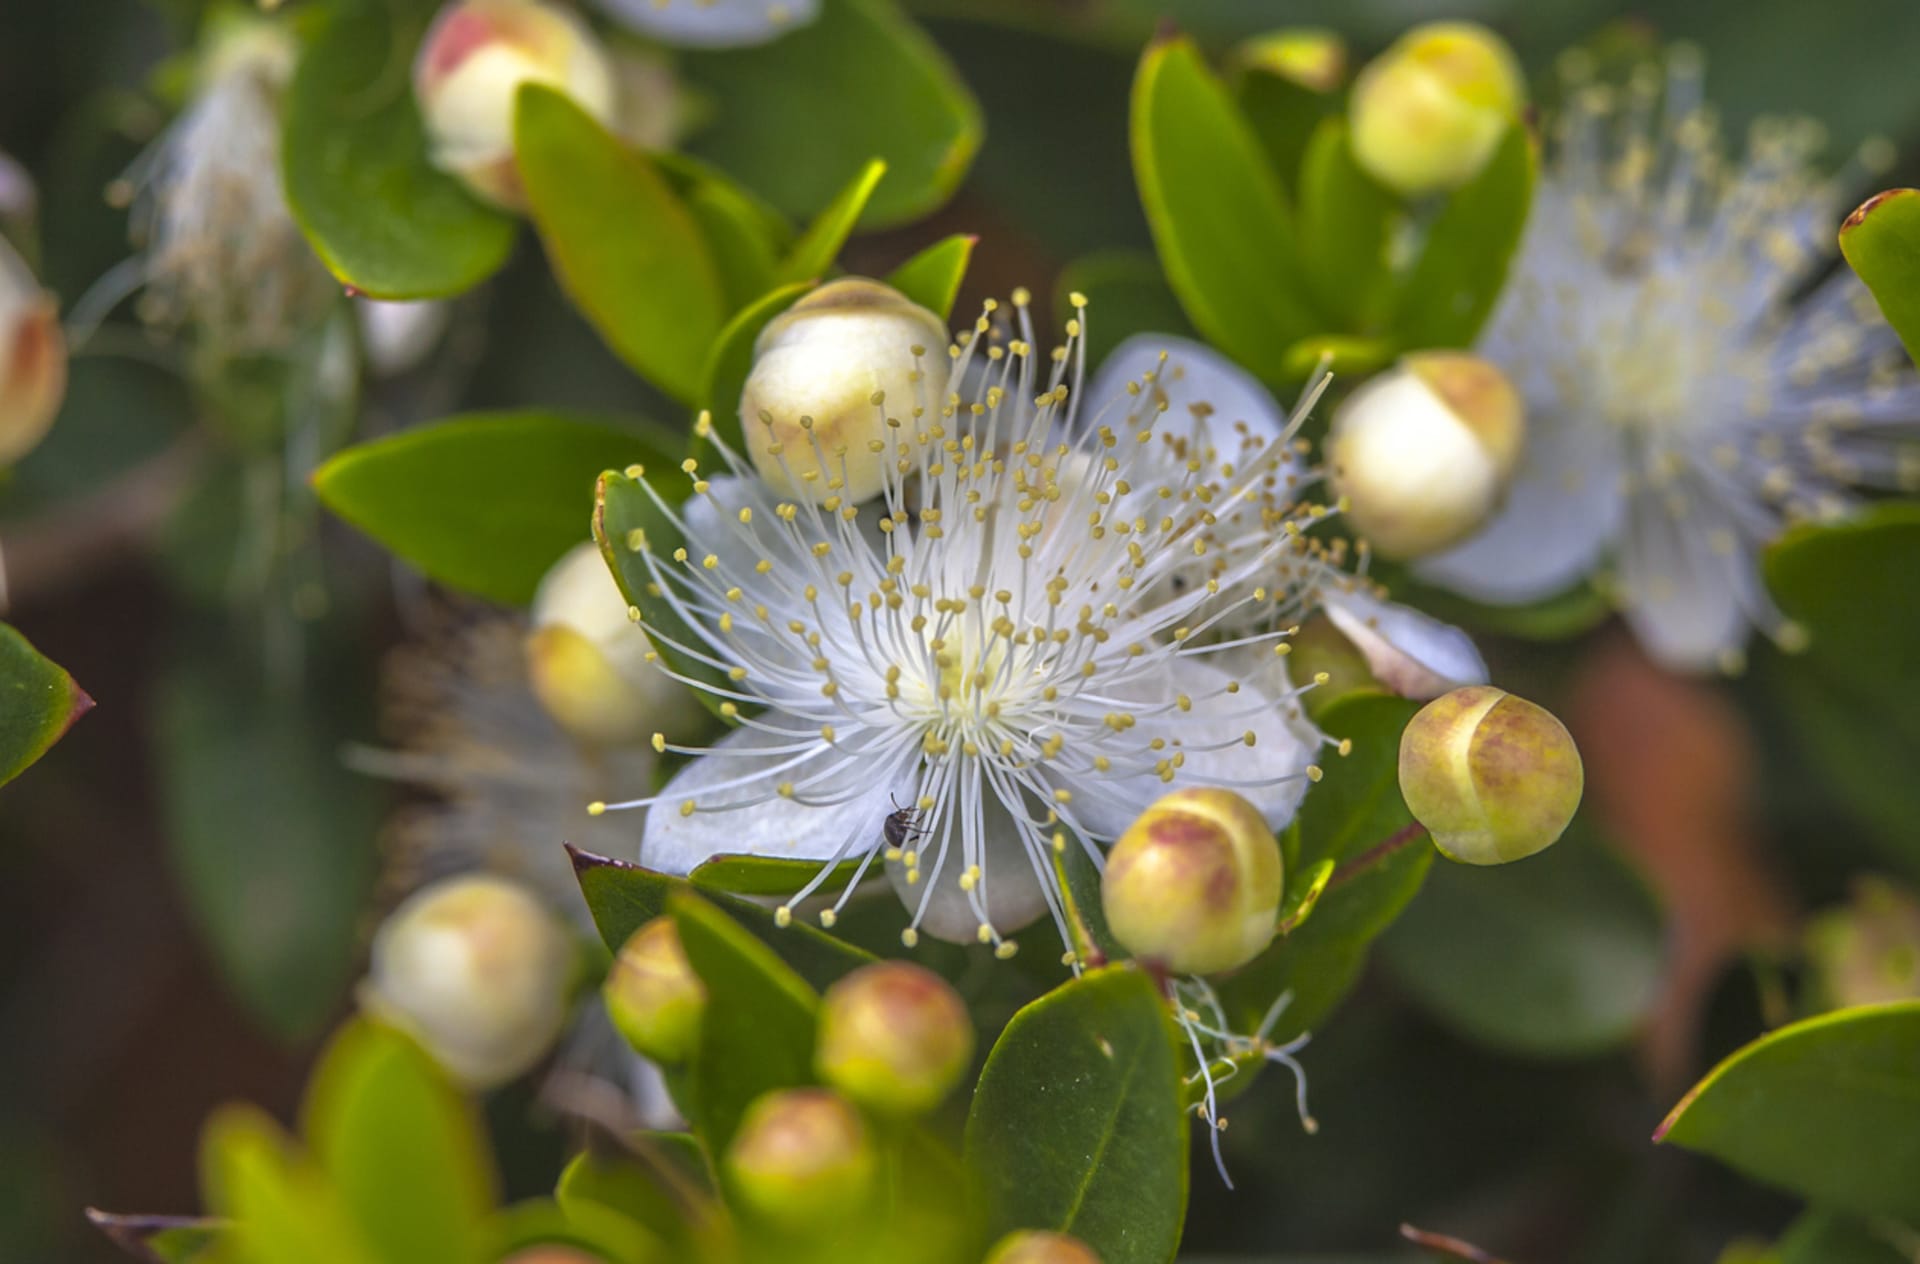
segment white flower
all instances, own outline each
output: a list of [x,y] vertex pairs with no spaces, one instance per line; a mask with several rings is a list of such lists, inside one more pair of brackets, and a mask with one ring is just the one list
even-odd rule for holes
[[[1020,293],[1011,340],[990,339],[987,316],[953,348],[952,392],[881,402],[897,458],[874,504],[783,502],[736,452],[722,451],[729,474],[695,477],[693,496],[672,514],[689,546],[666,558],[638,546],[653,583],[692,632],[693,644],[648,626],[657,643],[726,675],[706,688],[741,727],[708,749],[654,744],[696,756],[659,794],[608,807],[650,806],[639,859],[654,869],[684,873],[715,854],[742,853],[885,865],[912,914],[907,943],[922,929],[944,939],[995,943],[1049,911],[1064,929],[1051,852],[1113,840],[1171,784],[1226,787],[1246,796],[1276,828],[1290,819],[1304,794],[1318,740],[1275,664],[1286,624],[1308,606],[1326,551],[1303,531],[1328,511],[1296,500],[1292,428],[1264,390],[1205,349],[1118,352],[1082,405],[1080,321],[1046,370]],[[909,835],[889,847],[884,826],[898,809]]]
[[821,0],[600,0],[601,6],[629,28],[670,45],[690,47],[731,47],[764,44],[817,19]]
[[1821,138],[1813,124],[1774,123],[1756,126],[1744,161],[1728,163],[1709,112],[1699,105],[1700,67],[1695,54],[1675,49],[1663,85],[1647,66],[1624,93],[1586,81],[1573,88],[1540,184],[1513,282],[1478,350],[1508,372],[1527,402],[1529,438],[1505,508],[1478,536],[1421,564],[1420,574],[1485,602],[1522,603],[1554,595],[1610,557],[1616,566],[1615,597],[1650,654],[1673,669],[1737,668],[1751,625],[1789,646],[1805,634],[1785,621],[1764,591],[1755,556],[1794,519],[1839,515],[1854,506],[1853,486],[1916,486],[1912,444],[1920,416],[1920,385],[1864,288],[1844,269],[1795,307],[1789,300],[1827,256],[1842,210],[1840,181],[1824,179],[1810,165]]

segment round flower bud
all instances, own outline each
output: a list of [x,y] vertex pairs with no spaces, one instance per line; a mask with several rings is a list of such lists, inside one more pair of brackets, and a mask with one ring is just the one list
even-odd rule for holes
[[1503,501],[1525,440],[1524,408],[1518,393],[1499,369],[1479,358],[1459,352],[1427,352],[1406,356],[1396,368],[1372,379],[1355,391],[1337,410],[1326,442],[1330,480],[1355,528],[1380,554],[1397,559],[1415,558],[1444,549],[1476,531]]
[[724,1173],[742,1208],[768,1224],[797,1234],[829,1229],[860,1210],[874,1188],[877,1165],[876,1152],[861,1114],[845,1099],[825,1089],[801,1088],[768,1092],[750,1105],[723,1160]]
[[854,504],[879,495],[900,458],[901,434],[889,421],[907,428],[920,408],[937,410],[946,396],[950,367],[948,332],[940,318],[886,285],[860,278],[846,278],[821,286],[767,325],[756,342],[754,363],[741,397],[740,412],[750,455],[759,474],[777,494],[823,503],[837,497]]
[[904,961],[883,961],[857,969],[834,984],[824,993],[814,1065],[821,1079],[854,1101],[882,1114],[913,1115],[931,1110],[955,1088],[971,1059],[974,1043],[973,1025],[962,1000],[942,978],[923,967]]
[[1003,1237],[991,1250],[983,1264],[1100,1264],[1100,1258],[1091,1248],[1078,1239],[1067,1234],[1033,1230],[1018,1230]]
[[1125,831],[1110,850],[1102,883],[1102,903],[1113,936],[1132,953],[1182,974],[1207,974],[1238,968],[1262,951],[1275,933],[1283,883],[1283,861],[1276,838],[1256,808],[1239,794],[1220,788],[1188,788],[1172,792],[1156,801]]
[[1470,22],[1433,22],[1412,29],[1360,72],[1349,102],[1354,158],[1376,179],[1405,196],[1414,197],[1457,188],[1479,173],[1520,113],[1526,88],[1517,62],[1503,40],[1484,27]]
[[458,1080],[473,1090],[494,1087],[529,1069],[552,1045],[567,1018],[569,986],[577,965],[576,944],[544,903],[520,886],[489,874],[472,874],[441,880],[413,894],[386,919],[372,941],[370,970],[359,991],[360,1004],[370,1015],[410,1034]]
[[527,650],[531,687],[545,710],[573,739],[590,746],[618,746],[640,743],[656,732],[684,728],[698,713],[697,701],[656,662],[648,636],[633,620],[630,609],[596,545],[585,542],[569,551],[542,578],[534,599]]
[[613,1024],[637,1051],[659,1063],[671,1065],[686,1063],[697,1047],[707,997],[706,988],[686,958],[672,917],[657,917],[633,933],[621,948],[603,985],[604,1001]]
[[519,1250],[501,1260],[498,1264],[606,1264],[601,1257],[573,1247],[559,1244],[541,1244]]
[[525,200],[514,158],[514,117],[521,85],[535,82],[561,92],[603,125],[611,125],[617,112],[617,80],[612,65],[589,29],[568,10],[534,0],[457,0],[440,9],[420,47],[413,69],[414,90],[428,137],[432,163],[462,180],[476,196],[510,210],[522,209]]
[[1572,738],[1557,718],[1537,705],[1490,686],[1477,685],[1453,691],[1429,703],[1407,724],[1399,750],[1399,785],[1408,808],[1446,856],[1460,862],[1483,865],[1503,864],[1540,852],[1560,838],[1581,800],[1584,768]]
[[51,427],[63,399],[66,381],[65,346],[56,302],[46,293],[4,239],[0,239],[0,471],[11,465],[37,445]]
[[1346,77],[1348,60],[1346,44],[1336,32],[1320,28],[1288,28],[1249,38],[1235,49],[1235,59],[1241,66],[1269,74],[1312,92],[1322,94],[1336,92]]

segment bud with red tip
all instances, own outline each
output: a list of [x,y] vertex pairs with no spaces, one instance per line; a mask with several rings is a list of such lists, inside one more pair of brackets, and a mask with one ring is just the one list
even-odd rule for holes
[[1501,864],[1531,856],[1556,842],[1573,817],[1583,791],[1583,765],[1572,738],[1557,718],[1537,705],[1488,685],[1456,689],[1430,703],[1412,719],[1402,736],[1399,755],[1399,784],[1408,808],[1445,855],[1454,860],[1479,865]]
[[887,1115],[915,1115],[932,1109],[953,1090],[972,1058],[974,1031],[963,1001],[945,981],[927,969],[905,961],[882,961],[853,971],[828,989],[822,1000],[815,1065],[822,1080],[865,1107]]
[[752,1103],[724,1157],[723,1171],[738,1203],[754,1217],[771,1226],[799,1235],[822,1231],[857,1213],[870,1197],[877,1177],[877,1155],[864,1119],[848,1100],[825,1089],[801,1088],[770,1092]]
[[659,1063],[670,1065],[685,1063],[696,1049],[707,1002],[706,988],[687,960],[672,917],[657,917],[633,933],[621,948],[603,986],[604,1003],[615,1026],[637,1051]]

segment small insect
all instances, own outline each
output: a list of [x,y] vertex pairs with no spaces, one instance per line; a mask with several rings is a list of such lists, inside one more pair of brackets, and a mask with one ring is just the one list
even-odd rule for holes
[[900,807],[896,799],[894,803],[895,811],[886,817],[883,827],[884,840],[889,848],[903,851],[922,836],[922,828],[919,823],[919,810],[916,806]]

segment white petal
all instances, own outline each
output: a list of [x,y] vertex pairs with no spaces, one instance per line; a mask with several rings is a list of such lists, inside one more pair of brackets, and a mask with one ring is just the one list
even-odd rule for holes
[[[989,792],[982,801],[984,832],[980,883],[974,894],[983,896],[995,930],[1002,935],[1014,934],[1048,913],[1046,897],[1024,834],[1006,807]],[[895,861],[887,864],[888,879],[911,915],[925,902],[925,912],[919,924],[920,930],[946,942],[977,944],[981,918],[968,892],[958,882],[964,867],[956,834],[951,851],[937,877],[933,871],[935,839],[922,840],[920,878],[913,884],[907,883],[905,866]]]
[[450,322],[452,309],[449,303],[441,300],[389,301],[361,299],[354,306],[369,367],[379,376],[394,376],[419,365],[438,344]]
[[1487,683],[1489,670],[1471,638],[1462,630],[1401,604],[1382,600],[1356,586],[1349,588],[1325,587],[1320,594],[1321,607],[1335,627],[1360,650],[1374,676],[1403,697],[1425,701],[1465,685]]
[[767,43],[796,28],[812,22],[819,14],[820,0],[665,0],[601,0],[602,6],[628,27],[671,45],[690,47],[738,47]]
[[1668,670],[1687,672],[1712,670],[1742,649],[1751,624],[1740,598],[1740,570],[1750,565],[1747,558],[1713,553],[1702,524],[1672,519],[1650,494],[1636,503],[1632,522],[1619,554],[1619,577],[1623,614],[1650,655]]
[[[1199,343],[1169,335],[1148,333],[1130,337],[1106,357],[1084,394],[1082,420],[1118,426],[1122,408],[1139,405],[1140,398],[1127,395],[1128,383],[1137,383],[1148,373],[1157,374],[1151,390],[1168,405],[1161,427],[1184,437],[1206,428],[1220,445],[1223,458],[1229,455],[1228,442],[1237,434],[1239,442],[1265,446],[1285,433],[1288,415],[1261,383],[1238,364]],[[1166,365],[1159,363],[1162,352],[1166,353]]]
[[1604,428],[1561,424],[1531,416],[1526,448],[1504,506],[1482,530],[1462,544],[1421,561],[1414,569],[1421,578],[1453,589],[1478,601],[1515,605],[1555,595],[1592,571],[1621,528],[1625,499],[1620,490],[1619,456]]
[[[797,741],[744,727],[717,742],[714,754],[695,757],[666,787],[664,800],[648,810],[639,857],[641,864],[661,872],[683,875],[716,856],[731,854],[818,860],[857,855],[880,843],[886,817],[894,810],[892,797],[911,794],[911,778],[887,776],[885,767],[837,753],[819,755],[800,766],[778,771],[793,754],[756,753]],[[794,800],[770,796],[781,781],[792,781],[803,788]],[[801,730],[806,724],[769,711],[762,722]],[[751,784],[724,789],[712,788],[760,773],[766,774]],[[826,769],[833,772],[825,785],[806,785],[808,778]],[[680,805],[691,799],[698,810],[683,816]],[[765,798],[764,802],[728,810],[727,806]],[[798,800],[841,799],[823,806]]]

